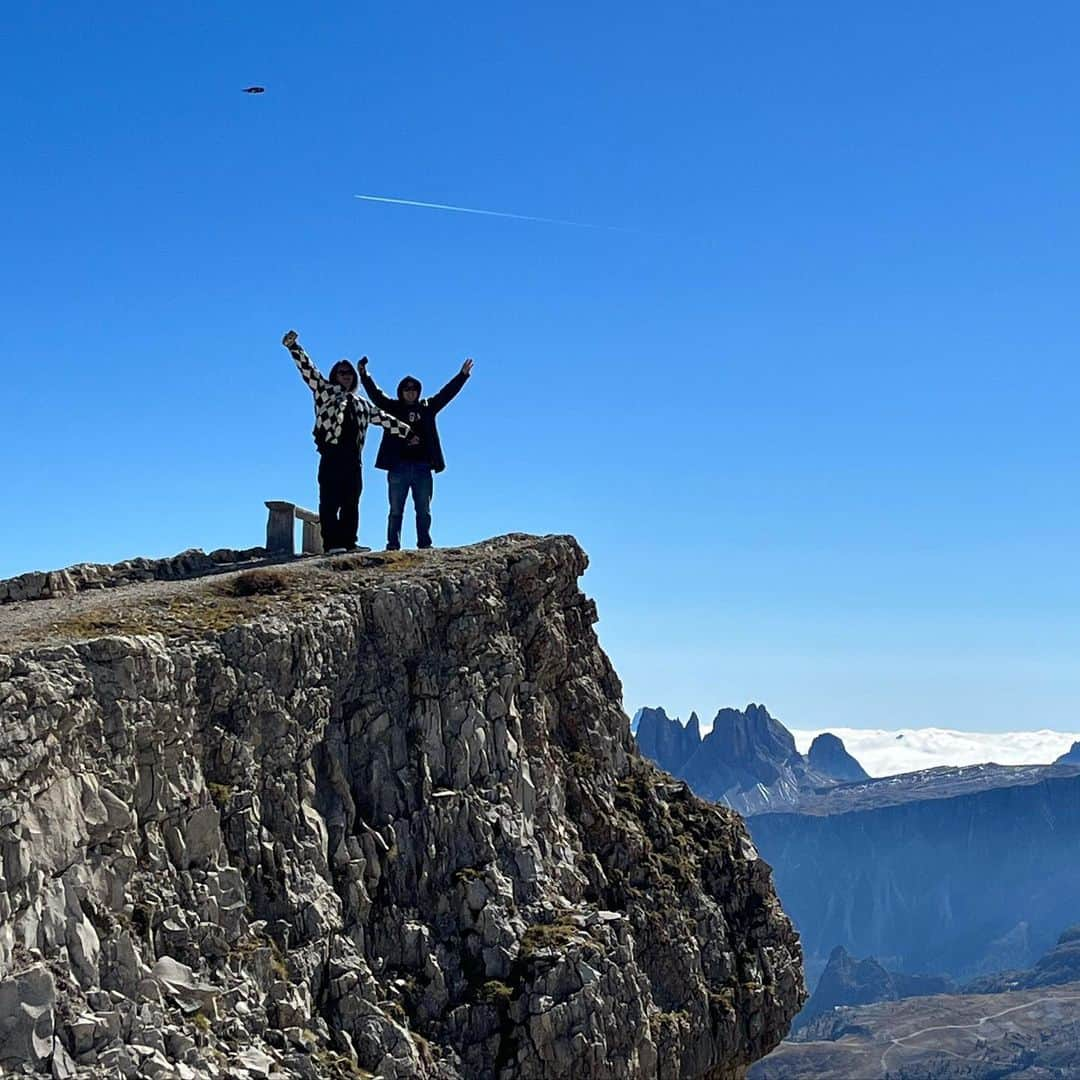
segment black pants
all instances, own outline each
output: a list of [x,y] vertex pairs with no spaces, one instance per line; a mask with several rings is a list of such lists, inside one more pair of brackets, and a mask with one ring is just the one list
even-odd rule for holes
[[319,492],[319,513],[324,551],[339,547],[351,547],[357,544],[359,519],[359,500],[362,488],[361,463],[356,449],[329,448],[322,453],[318,472]]

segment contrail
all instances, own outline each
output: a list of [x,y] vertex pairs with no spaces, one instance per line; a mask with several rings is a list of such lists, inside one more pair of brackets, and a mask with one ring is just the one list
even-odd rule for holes
[[593,224],[489,210],[395,198],[370,195],[355,195],[354,197],[361,200],[481,215],[582,228],[618,231],[629,231],[616,226],[597,225]]

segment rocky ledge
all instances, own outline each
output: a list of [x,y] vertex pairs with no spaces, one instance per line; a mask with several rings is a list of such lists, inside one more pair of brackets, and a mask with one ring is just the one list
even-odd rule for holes
[[83,591],[118,587],[146,581],[187,579],[216,572],[245,563],[266,560],[268,553],[265,548],[258,547],[244,550],[219,549],[206,554],[200,549],[191,549],[174,556],[156,559],[136,558],[113,564],[82,563],[59,571],[34,571],[0,581],[0,604],[31,600],[39,600],[72,595]]
[[316,559],[190,581],[135,584],[69,598],[5,604],[0,622],[0,1069],[65,1077],[698,1077],[735,1078],[778,1043],[804,999],[799,943],[737,814],[703,802],[637,755],[620,702],[621,686],[593,631],[596,609],[577,587],[587,559],[572,538],[513,536],[454,551]]

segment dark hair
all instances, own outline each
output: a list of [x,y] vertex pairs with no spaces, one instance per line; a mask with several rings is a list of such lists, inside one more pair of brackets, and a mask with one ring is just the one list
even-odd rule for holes
[[399,399],[406,390],[415,390],[419,394],[422,389],[422,385],[419,380],[411,376],[407,376],[401,380],[398,386],[397,391]]
[[350,374],[352,378],[352,383],[354,387],[358,384],[358,378],[356,370],[352,363],[346,359],[342,359],[335,363],[331,369],[329,375],[329,381],[332,383],[336,382],[336,377],[338,373],[344,371]]

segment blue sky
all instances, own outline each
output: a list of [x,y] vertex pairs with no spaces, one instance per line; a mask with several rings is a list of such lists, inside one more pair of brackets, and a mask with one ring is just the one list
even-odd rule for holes
[[[6,60],[0,73],[6,218],[0,297],[6,348],[2,456],[7,525],[0,536],[0,573],[261,542],[266,497],[315,504],[310,398],[278,340],[294,326],[319,364],[366,352],[384,386],[411,372],[434,390],[471,354],[477,373],[441,423],[449,467],[436,483],[435,542],[455,545],[510,531],[575,533],[593,560],[583,585],[600,603],[600,634],[625,682],[627,710],[659,703],[678,713],[761,700],[791,726],[1080,727],[1077,453],[1078,72],[1073,53],[1080,17],[1075,5],[790,3],[520,5],[230,4],[200,11],[193,5],[52,5],[12,2],[5,7]],[[359,202],[359,192],[615,226],[581,229]],[[361,541],[378,546],[384,531],[385,481],[367,450]]]

